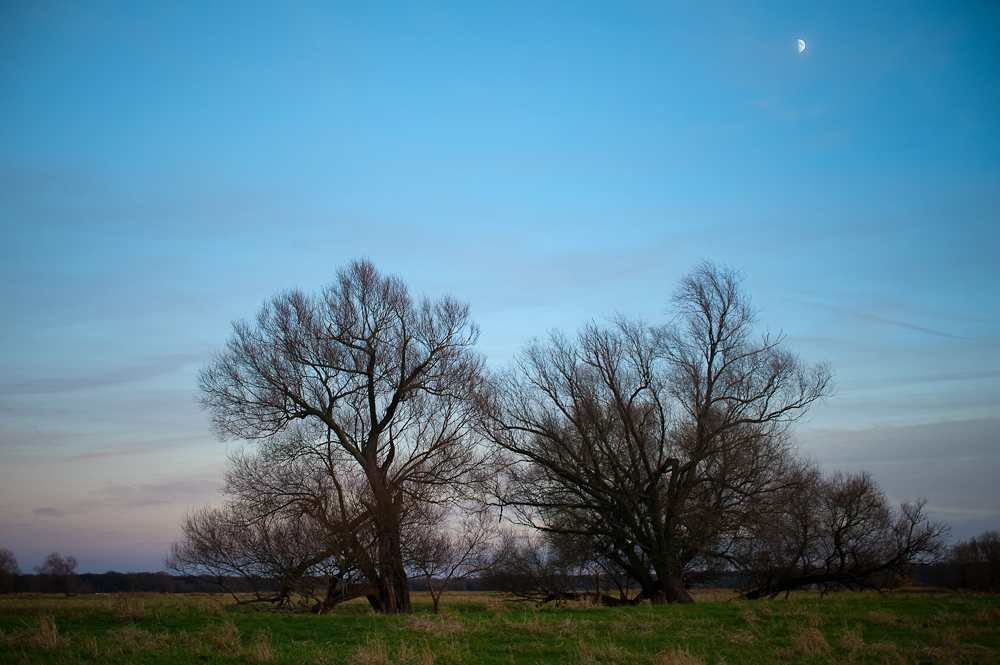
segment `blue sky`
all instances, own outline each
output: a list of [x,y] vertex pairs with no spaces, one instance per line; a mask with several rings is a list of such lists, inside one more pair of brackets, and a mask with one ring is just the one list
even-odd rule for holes
[[392,2],[378,3],[4,2],[0,4],[0,540],[28,570],[53,549],[79,558],[81,571],[157,570],[185,507],[215,502],[225,455],[193,401],[196,371],[227,339],[232,320],[252,316],[266,297],[286,287],[320,288],[349,259],[366,256],[426,294],[452,293],[470,302],[492,364],[504,364],[529,337],[623,311],[661,322],[675,281],[703,258],[743,268],[762,320],[807,360],[830,360],[840,393],[812,411],[798,431],[803,451],[827,468],[870,469],[894,501],[927,495],[933,512],[963,538],[1000,525],[1000,230],[1000,10],[994,3],[644,2]]

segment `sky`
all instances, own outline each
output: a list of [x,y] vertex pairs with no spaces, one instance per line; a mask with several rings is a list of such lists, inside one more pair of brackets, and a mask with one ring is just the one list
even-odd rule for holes
[[383,272],[401,275],[415,294],[452,294],[470,303],[490,365],[501,367],[531,338],[622,313],[662,324],[676,281],[703,259],[740,268],[764,325],[807,361],[830,361],[838,389],[796,428],[800,449],[825,469],[870,470],[893,502],[927,497],[931,517],[951,524],[953,541],[1000,527],[1000,52],[1000,5],[990,2],[587,2],[86,2],[0,0],[0,541],[29,573],[52,550],[78,558],[78,572],[158,571],[187,508],[222,502],[219,488],[229,446],[214,439],[195,401],[197,372],[226,342],[234,320],[252,317],[266,298],[288,287],[319,290],[352,258],[369,257]]

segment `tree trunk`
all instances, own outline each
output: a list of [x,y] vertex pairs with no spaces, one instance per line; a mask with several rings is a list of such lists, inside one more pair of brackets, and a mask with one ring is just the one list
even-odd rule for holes
[[378,605],[372,602],[373,608],[380,613],[389,614],[408,614],[412,613],[408,581],[403,561],[401,541],[401,495],[390,484],[385,470],[373,464],[368,473],[368,481],[376,500],[375,525],[378,530],[377,545]]
[[412,609],[407,576],[403,563],[399,521],[398,514],[394,513],[389,515],[384,526],[385,530],[379,546],[380,552],[379,571],[380,581],[379,588],[381,599],[381,613],[394,614],[412,613]]
[[408,614],[413,612],[410,598],[408,581],[404,571],[400,565],[397,571],[393,571],[391,579],[385,579],[380,586],[381,605],[380,612],[387,614]]
[[670,603],[693,604],[694,600],[687,590],[682,581],[680,575],[670,574],[658,580],[665,602]]
[[655,580],[651,580],[647,583],[642,585],[643,591],[639,598],[649,599],[652,605],[658,605],[668,603],[692,604],[695,602],[684,585],[680,572],[675,565],[667,565],[655,568],[657,576]]
[[635,602],[648,599],[652,605],[658,605],[670,603],[691,604],[695,602],[685,587],[678,566],[665,564],[660,566],[654,566],[655,578],[647,572],[635,574],[639,571],[632,572],[632,576],[638,581],[642,590]]

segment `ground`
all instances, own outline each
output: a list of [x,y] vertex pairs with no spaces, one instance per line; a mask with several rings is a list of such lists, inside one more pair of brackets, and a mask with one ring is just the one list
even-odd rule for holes
[[836,594],[796,593],[789,598],[753,602],[737,601],[729,591],[696,591],[696,605],[680,606],[601,608],[573,602],[542,607],[509,601],[489,593],[446,593],[440,615],[433,615],[429,594],[414,594],[414,616],[378,616],[362,602],[349,603],[326,616],[252,612],[225,596],[133,594],[70,597],[23,595],[0,597],[0,663],[353,663],[358,665],[476,663],[592,663],[684,665],[791,663],[1000,664],[1000,597],[950,593]]

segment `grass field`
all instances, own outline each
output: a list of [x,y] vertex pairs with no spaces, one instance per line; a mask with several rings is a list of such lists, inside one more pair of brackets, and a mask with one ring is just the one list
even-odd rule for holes
[[734,601],[729,592],[698,593],[696,606],[602,608],[573,604],[543,607],[507,602],[492,594],[454,593],[445,595],[441,615],[432,615],[429,595],[414,594],[414,616],[376,616],[361,602],[346,604],[327,616],[250,612],[223,596],[131,594],[70,597],[28,595],[0,597],[0,663],[353,663],[358,665],[476,663],[651,663],[665,665],[800,663],[1000,663],[1000,597],[942,594],[841,594],[824,597],[803,592],[786,599],[746,602]]

